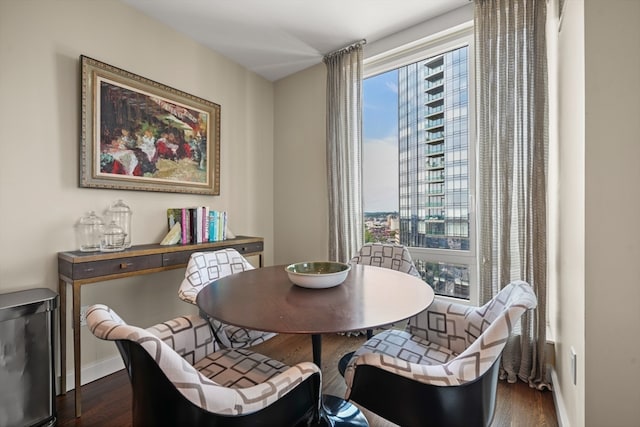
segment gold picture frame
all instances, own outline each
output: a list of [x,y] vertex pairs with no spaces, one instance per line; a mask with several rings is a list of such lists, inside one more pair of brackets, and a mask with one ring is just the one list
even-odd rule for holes
[[82,97],[80,172],[80,187],[216,195],[220,195],[220,105],[82,55],[81,57]]

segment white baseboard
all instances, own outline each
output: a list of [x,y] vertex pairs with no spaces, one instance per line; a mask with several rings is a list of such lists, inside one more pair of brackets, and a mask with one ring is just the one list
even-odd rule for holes
[[[114,357],[100,361],[101,362],[92,363],[82,367],[81,372],[81,385],[84,385],[123,369],[124,369],[124,364],[120,356],[114,356]],[[75,376],[73,371],[67,372],[66,379],[67,392],[75,388]],[[60,390],[60,382],[58,377],[57,389]]]
[[553,395],[556,412],[557,419],[559,427],[570,427],[570,423],[568,417],[565,405],[561,394],[558,387],[559,381],[557,374],[553,366],[549,366],[550,370],[553,387]]

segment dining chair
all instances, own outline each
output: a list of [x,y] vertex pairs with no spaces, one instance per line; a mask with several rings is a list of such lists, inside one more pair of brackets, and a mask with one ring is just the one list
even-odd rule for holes
[[321,374],[319,368],[311,362],[303,362],[290,367],[278,361],[246,349],[225,349],[214,351],[216,344],[207,321],[196,315],[178,317],[145,329],[126,324],[113,310],[102,304],[90,306],[87,312],[87,324],[91,332],[98,338],[115,342],[123,360],[132,386],[132,425],[137,426],[252,426],[302,426],[318,420],[321,391]]
[[[227,248],[222,250],[207,252],[196,252],[191,255],[185,271],[185,276],[178,290],[178,295],[180,299],[196,306],[196,298],[201,289],[212,282],[229,275],[253,269],[255,268],[239,253],[235,249]],[[277,335],[271,332],[258,331],[226,324],[211,318],[205,314],[201,313],[209,322],[216,338],[224,347],[233,348],[245,348],[257,345]]]
[[[414,264],[409,250],[404,245],[389,243],[365,243],[354,256],[350,259],[349,263],[353,265],[357,264],[375,266],[399,271],[421,278],[420,274]],[[393,323],[376,328],[377,332],[390,328],[395,328],[404,329],[407,324],[407,320]],[[373,334],[374,330],[366,330],[367,338],[371,338]]]
[[[421,276],[414,264],[409,250],[403,245],[391,243],[365,243],[354,256],[350,259],[349,264],[354,265],[366,265],[386,268],[402,272],[421,278]],[[376,333],[384,330],[392,328],[404,330],[408,324],[408,318],[406,320],[395,322],[375,328]],[[348,352],[342,356],[338,362],[338,370],[340,374],[344,376],[346,367],[354,352]],[[353,331],[346,333],[350,335],[358,335],[364,332],[369,340],[374,335],[374,329],[368,329],[365,331]]]
[[412,258],[406,246],[392,243],[365,243],[351,259],[349,263],[375,266],[382,267],[404,272],[413,275],[417,277],[421,277],[413,262]]
[[371,338],[356,351],[348,363],[344,375],[347,386],[346,398],[399,425],[408,426],[486,427],[491,423],[495,411],[498,374],[502,351],[520,317],[527,311],[537,306],[537,299],[530,285],[522,281],[515,281],[506,286],[489,302],[481,307],[474,307],[436,299],[430,307],[411,320],[406,331],[387,330]]

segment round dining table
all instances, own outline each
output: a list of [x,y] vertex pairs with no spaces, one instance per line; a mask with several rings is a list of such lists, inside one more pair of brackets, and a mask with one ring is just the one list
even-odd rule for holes
[[[290,281],[284,264],[245,271],[230,275],[215,281],[204,287],[198,294],[196,301],[201,312],[209,317],[227,324],[261,331],[294,334],[309,334],[312,338],[313,362],[321,368],[321,334],[366,330],[404,320],[426,309],[434,299],[433,289],[422,280],[409,274],[385,268],[365,265],[352,265],[345,281],[336,286],[321,289],[303,288]],[[323,424],[335,426],[352,425],[367,426],[367,421],[358,408],[336,396],[323,395],[322,415],[328,417]]]

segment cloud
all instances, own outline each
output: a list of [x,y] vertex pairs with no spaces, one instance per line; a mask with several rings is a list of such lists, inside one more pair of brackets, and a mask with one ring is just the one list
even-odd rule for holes
[[365,139],[363,147],[363,187],[364,209],[367,212],[382,211],[398,211],[398,149],[396,137],[388,137],[383,139]]
[[388,89],[395,94],[398,94],[398,85],[396,81],[386,81],[385,84]]

